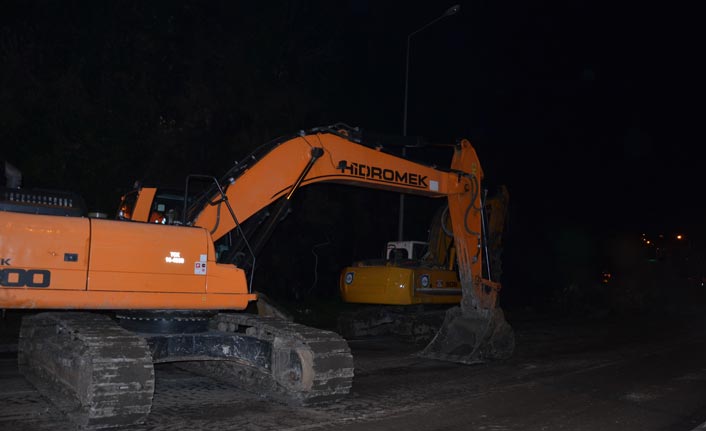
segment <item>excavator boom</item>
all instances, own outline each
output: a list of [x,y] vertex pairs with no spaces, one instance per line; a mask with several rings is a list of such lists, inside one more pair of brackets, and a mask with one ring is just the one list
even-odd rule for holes
[[[290,200],[299,187],[322,182],[332,182],[361,187],[373,188],[447,199],[458,259],[461,284],[470,306],[486,309],[493,309],[497,300],[497,289],[482,289],[480,276],[482,264],[481,243],[481,210],[480,187],[483,172],[475,150],[468,140],[460,140],[455,147],[450,170],[445,170],[421,164],[354,141],[341,130],[327,129],[278,142],[250,166],[244,167],[236,178],[226,178],[225,200],[216,194],[211,198],[212,205],[205,205],[193,223],[210,231],[214,241],[219,239],[260,210],[280,199]],[[225,206],[226,199],[232,208],[235,217],[230,217]]]

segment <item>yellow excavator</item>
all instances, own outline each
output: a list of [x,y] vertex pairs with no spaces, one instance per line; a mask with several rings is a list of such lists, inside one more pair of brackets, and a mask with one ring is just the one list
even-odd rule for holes
[[[448,207],[444,206],[436,211],[429,228],[428,241],[388,241],[384,259],[370,259],[357,262],[341,271],[340,284],[341,297],[345,303],[366,304],[354,311],[342,312],[338,319],[338,332],[348,339],[375,335],[392,334],[408,337],[417,342],[427,342],[437,331],[443,320],[445,310],[450,306],[459,304],[462,296],[452,232],[448,228],[450,221]],[[485,210],[483,228],[483,251],[488,257],[482,272],[490,282],[499,282],[502,268],[500,259],[509,195],[506,186],[499,186],[496,194],[482,203]]]
[[[358,130],[341,124],[298,133],[261,146],[220,177],[188,175],[182,207],[156,202],[164,195],[154,188],[143,187],[122,203],[118,220],[85,216],[71,196],[12,188],[0,189],[0,309],[19,309],[35,311],[23,319],[17,350],[20,372],[80,426],[96,428],[128,425],[144,421],[151,409],[155,383],[154,364],[177,361],[197,372],[253,388],[257,393],[290,403],[311,404],[334,401],[350,393],[354,373],[353,360],[347,342],[337,334],[279,319],[241,313],[257,296],[251,287],[258,254],[302,186],[330,182],[409,193],[447,200],[455,245],[462,296],[461,305],[450,309],[435,339],[420,353],[426,357],[469,363],[509,357],[514,349],[514,335],[498,304],[499,285],[483,278],[481,182],[484,175],[471,142],[461,139],[454,147],[450,170],[423,165],[365,143]],[[195,181],[208,184],[200,193],[193,194]]]

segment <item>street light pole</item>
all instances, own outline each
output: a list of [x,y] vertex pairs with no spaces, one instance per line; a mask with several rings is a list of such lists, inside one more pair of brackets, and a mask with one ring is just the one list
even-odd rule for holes
[[[409,86],[410,50],[410,44],[412,36],[431,26],[437,22],[449,16],[456,14],[460,9],[460,5],[457,4],[447,9],[443,14],[411,33],[407,36],[406,47],[405,87],[404,94],[403,121],[403,137],[407,137],[407,122]],[[398,230],[398,241],[403,241],[404,214],[404,194],[400,194]],[[402,157],[406,156],[406,148],[403,144],[402,153]]]

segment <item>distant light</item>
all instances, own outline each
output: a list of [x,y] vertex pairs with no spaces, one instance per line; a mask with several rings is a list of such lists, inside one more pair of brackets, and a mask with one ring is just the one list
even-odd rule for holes
[[646,244],[651,244],[651,241],[650,240],[646,240]]
[[684,237],[680,234],[679,233],[676,237],[677,240],[682,240],[683,238]]
[[608,272],[604,272],[602,275],[602,283],[604,284],[608,284],[610,281],[612,277],[612,274]]
[[450,16],[455,14],[460,11],[461,6],[458,4],[457,4],[447,9],[443,15],[444,16]]

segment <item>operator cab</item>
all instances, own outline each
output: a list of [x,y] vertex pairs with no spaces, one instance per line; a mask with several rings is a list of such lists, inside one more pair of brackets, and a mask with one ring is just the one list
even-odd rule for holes
[[395,261],[404,260],[421,260],[428,251],[429,243],[421,241],[391,241],[387,243],[386,259]]
[[119,220],[125,220],[145,222],[159,224],[177,225],[182,223],[181,216],[184,206],[184,195],[178,191],[148,187],[143,187],[138,189],[134,189],[122,196],[116,217]]

